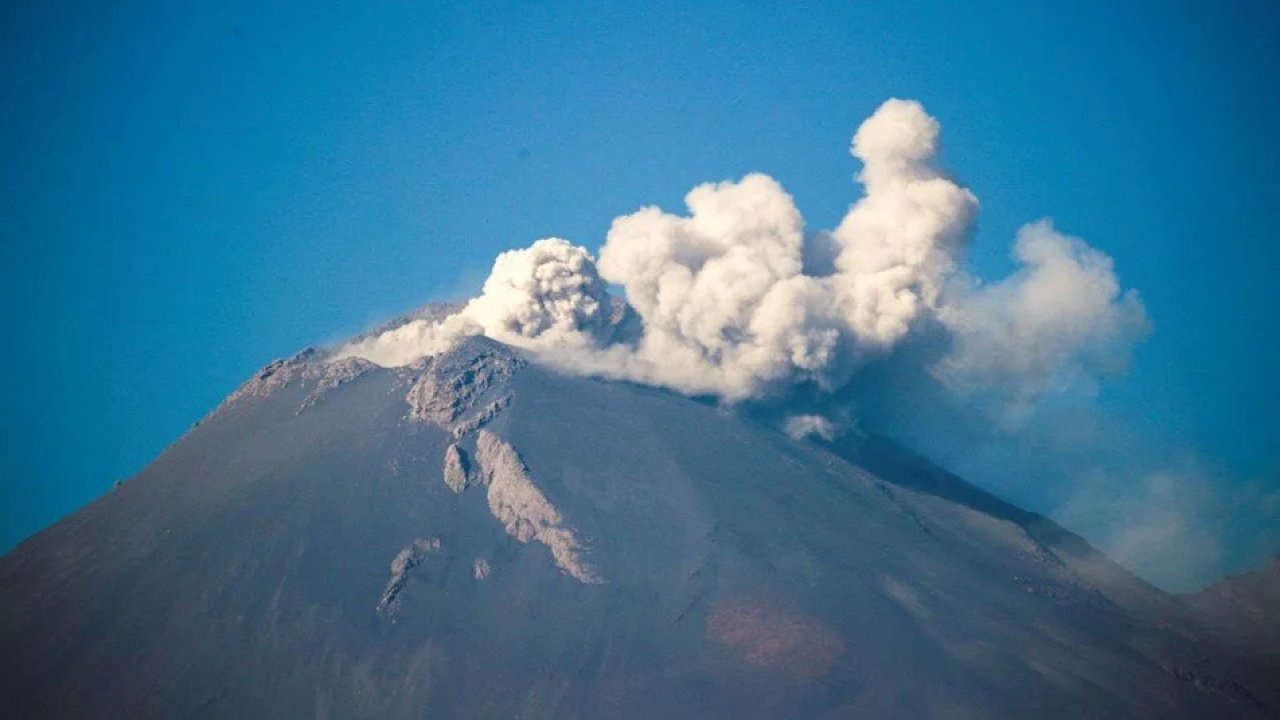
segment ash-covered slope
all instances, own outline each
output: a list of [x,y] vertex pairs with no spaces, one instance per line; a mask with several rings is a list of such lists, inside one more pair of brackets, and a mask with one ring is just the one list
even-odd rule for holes
[[1227,636],[1233,641],[1248,648],[1280,667],[1280,556],[1273,556],[1266,568],[1230,577],[1187,596],[1187,601],[1209,625]]
[[1139,581],[1053,523],[999,502],[883,440],[832,449],[802,442],[684,397],[637,386],[556,375],[489,340],[474,337],[441,357],[396,370],[306,353],[266,368],[132,481],[0,558],[0,702],[9,717],[989,717],[1267,717],[1280,707],[1274,676],[1199,629],[1178,601]]

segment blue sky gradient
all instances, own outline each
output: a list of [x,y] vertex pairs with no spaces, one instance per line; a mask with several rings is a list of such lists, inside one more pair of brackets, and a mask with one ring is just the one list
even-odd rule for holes
[[[1123,284],[1140,290],[1154,326],[1127,378],[1107,384],[1097,402],[1140,434],[1196,453],[1213,473],[1280,492],[1280,342],[1276,320],[1280,181],[1280,6],[1270,2],[942,2],[633,4],[423,3],[96,3],[10,2],[0,9],[0,309],[8,343],[0,386],[0,548],[8,548],[140,469],[258,367],[307,345],[330,342],[429,299],[464,297],[478,288],[496,252],[554,234],[597,249],[613,217],[652,203],[677,212],[690,186],[760,170],[789,189],[813,229],[834,226],[857,195],[847,145],[856,125],[891,95],[918,99],[942,122],[946,164],[983,202],[971,265],[985,277],[1009,272],[1008,248],[1018,226],[1044,216],[1114,257]],[[1016,498],[1037,510],[1052,510],[1030,487]]]

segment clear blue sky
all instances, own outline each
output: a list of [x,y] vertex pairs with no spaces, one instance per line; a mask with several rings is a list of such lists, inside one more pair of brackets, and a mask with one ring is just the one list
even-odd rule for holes
[[1280,342],[1277,337],[1280,187],[1280,7],[1272,2],[948,2],[750,3],[518,4],[362,2],[316,10],[318,4],[17,1],[0,8],[0,285],[6,349],[0,383],[0,548],[6,548],[136,472],[255,369],[302,346],[330,341],[428,299],[461,296],[478,287],[495,253],[552,233],[597,248],[612,217],[652,202],[674,210],[691,185],[761,169],[782,181],[814,227],[832,227],[855,196],[847,144],[857,124],[888,96],[917,98],[943,123],[947,165],[982,198],[983,210],[973,253],[976,269],[992,277],[1008,271],[1007,249],[1018,225],[1045,215],[1115,257],[1123,283],[1141,290],[1155,327],[1125,381],[1109,386],[1101,402],[1145,431],[1195,449],[1234,475],[1280,485]]

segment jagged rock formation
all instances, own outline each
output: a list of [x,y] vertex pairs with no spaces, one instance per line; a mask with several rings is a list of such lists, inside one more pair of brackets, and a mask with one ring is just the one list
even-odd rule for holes
[[511,402],[511,395],[502,395],[466,418],[454,424],[452,428],[453,435],[457,438],[461,438],[481,429],[499,415]]
[[268,396],[282,388],[291,385],[305,385],[309,390],[297,407],[296,413],[300,414],[317,403],[327,394],[343,384],[354,380],[377,366],[366,360],[356,357],[347,357],[331,362],[322,361],[321,353],[313,348],[308,348],[289,358],[275,361],[269,364],[225,400],[214,413],[249,398],[260,399]]
[[445,451],[443,474],[445,484],[456,493],[462,493],[470,484],[471,470],[470,463],[463,452],[456,443],[449,445]]
[[359,357],[348,357],[336,361],[314,366],[317,371],[308,378],[304,370],[304,379],[315,379],[314,387],[300,405],[297,412],[300,413],[313,406],[326,395],[345,383],[353,381],[376,366],[372,363]]
[[600,583],[605,581],[585,560],[583,545],[558,511],[538,488],[517,452],[492,432],[481,430],[477,446],[477,461],[481,471],[482,482],[488,487],[487,498],[490,511],[503,525],[507,533],[523,543],[536,541],[548,547],[558,567],[583,583]]
[[440,551],[441,543],[439,538],[424,539],[420,538],[400,551],[391,563],[391,576],[376,606],[378,612],[393,616],[398,608],[400,594],[408,582],[409,572],[424,562],[429,554]]
[[1274,652],[1227,631],[1214,614],[1268,606],[1173,597],[1149,586],[1047,519],[1006,504],[890,443],[873,437],[845,445],[793,439],[741,416],[652,388],[558,375],[489,340],[474,337],[443,356],[401,368],[368,367],[309,352],[267,367],[136,477],[0,558],[0,703],[7,717],[797,717],[1276,717],[1280,712],[1280,666]]
[[[481,403],[496,386],[501,384],[527,363],[519,354],[497,343],[482,337],[474,337],[465,340],[451,352],[425,361],[425,369],[413,384],[407,395],[410,419],[450,428],[459,419],[465,424],[480,426],[475,417],[465,417]],[[490,405],[480,407],[476,416],[495,415],[507,401],[496,399]]]

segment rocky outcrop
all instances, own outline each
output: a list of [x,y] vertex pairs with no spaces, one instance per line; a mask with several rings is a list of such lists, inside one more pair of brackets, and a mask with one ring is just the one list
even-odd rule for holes
[[452,428],[452,432],[455,438],[461,438],[478,430],[486,425],[500,414],[511,402],[511,395],[503,395],[467,417],[454,424]]
[[220,404],[214,413],[234,405],[247,398],[262,398],[302,377],[320,355],[316,349],[309,347],[290,357],[273,361],[261,369]]
[[501,385],[527,362],[517,353],[496,342],[480,337],[473,337],[464,340],[451,350],[431,360],[409,389],[406,398],[409,408],[409,419],[436,425],[452,430],[456,422],[469,415],[472,410],[478,407]]
[[305,379],[314,381],[312,388],[297,410],[299,414],[315,405],[326,395],[337,388],[362,376],[377,366],[369,361],[356,357],[348,357],[333,361],[307,367],[312,371],[303,373]]
[[445,484],[456,493],[462,493],[471,483],[472,470],[470,462],[463,451],[456,444],[452,444],[447,447],[444,460],[443,475]]
[[375,607],[379,613],[393,617],[399,606],[400,596],[408,581],[412,570],[423,563],[428,555],[440,551],[441,543],[439,538],[424,539],[419,538],[399,552],[391,563],[391,576]]
[[329,362],[321,353],[313,348],[308,348],[289,358],[274,361],[263,368],[220,404],[213,414],[247,399],[262,399],[292,384],[301,384],[309,391],[295,412],[299,414],[314,406],[331,391],[362,376],[377,367],[374,363],[357,357],[347,357]]
[[482,482],[487,486],[487,500],[491,512],[503,525],[508,534],[523,543],[537,541],[549,549],[557,566],[583,583],[604,583],[603,579],[584,558],[585,548],[559,512],[536,485],[526,466],[514,448],[490,431],[480,430],[476,456]]

